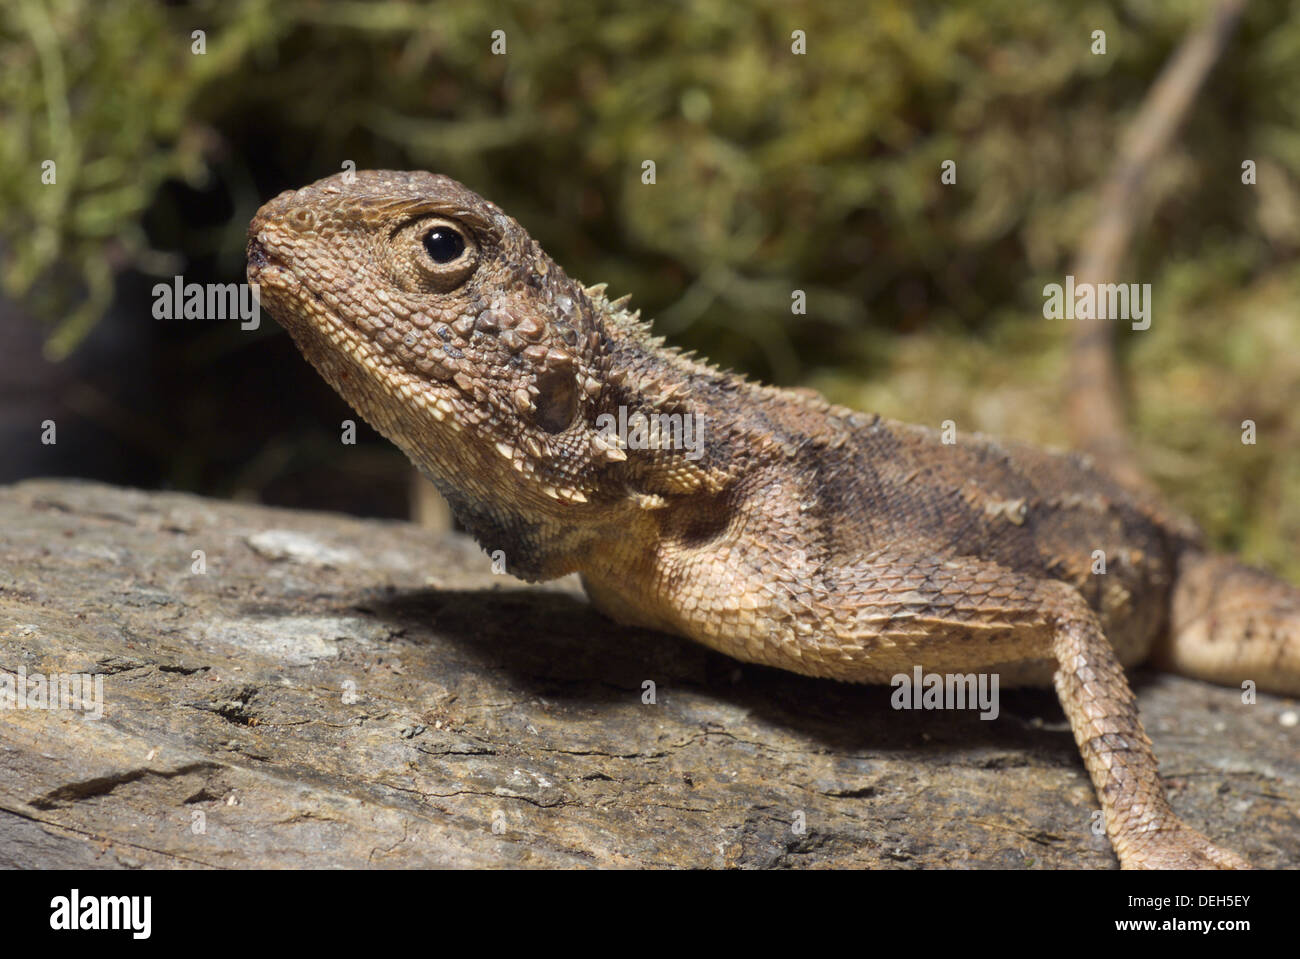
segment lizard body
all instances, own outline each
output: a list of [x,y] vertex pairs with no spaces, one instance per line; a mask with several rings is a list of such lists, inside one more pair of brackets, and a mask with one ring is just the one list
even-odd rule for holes
[[[512,218],[456,181],[429,173],[373,171],[338,175],[268,201],[249,226],[249,274],[269,309],[327,381],[435,483],[460,521],[488,551],[503,550],[511,573],[535,581],[578,572],[593,603],[617,621],[683,634],[739,659],[844,681],[883,682],[918,665],[930,672],[996,671],[1004,684],[1054,683],[1103,806],[1108,833],[1124,867],[1246,865],[1181,823],[1170,808],[1123,669],[1152,655],[1186,673],[1227,683],[1253,678],[1263,688],[1300,692],[1300,592],[1264,574],[1204,551],[1196,527],[1145,491],[1107,475],[1084,457],[968,434],[955,436],[838,407],[809,392],[759,385],[665,346],[626,304],[569,278]],[[666,424],[692,423],[698,445],[689,449],[680,432],[643,433],[640,443],[605,427],[639,415]]]

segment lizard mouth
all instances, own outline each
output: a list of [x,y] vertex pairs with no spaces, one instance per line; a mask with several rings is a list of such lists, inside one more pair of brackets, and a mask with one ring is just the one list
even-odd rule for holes
[[298,278],[287,266],[275,258],[256,235],[251,235],[248,240],[246,257],[247,261],[247,275],[250,282],[262,287],[276,287],[289,290],[296,290],[300,285]]
[[246,255],[250,271],[259,270],[272,261],[261,240],[256,236],[251,236],[248,241]]

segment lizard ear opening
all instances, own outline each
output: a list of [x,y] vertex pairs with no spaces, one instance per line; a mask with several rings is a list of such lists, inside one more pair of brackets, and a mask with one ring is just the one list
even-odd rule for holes
[[578,407],[578,388],[573,370],[567,366],[541,371],[537,376],[536,385],[539,392],[534,404],[535,412],[534,417],[536,424],[549,433],[555,434],[564,431],[574,420]]

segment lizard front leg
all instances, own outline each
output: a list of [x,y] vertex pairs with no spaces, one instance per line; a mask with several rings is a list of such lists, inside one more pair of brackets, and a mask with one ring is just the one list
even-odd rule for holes
[[849,566],[820,566],[801,554],[783,555],[721,547],[663,556],[661,601],[647,609],[643,594],[634,601],[618,600],[619,589],[588,582],[593,601],[617,618],[668,627],[737,658],[817,676],[881,684],[920,665],[927,672],[964,672],[1022,663],[1050,663],[1057,692],[1102,806],[1108,834],[1123,868],[1249,868],[1243,859],[1218,847],[1178,819],[1168,801],[1123,668],[1087,601],[1068,583],[1032,577],[971,557],[951,560],[881,551]]
[[1053,651],[1057,664],[1053,682],[1102,805],[1107,831],[1123,868],[1249,868],[1248,862],[1218,846],[1177,819],[1157,774],[1157,761],[1138,715],[1136,701],[1118,659],[1104,635],[1096,616],[1068,584],[1052,582],[1060,598],[1053,606]]

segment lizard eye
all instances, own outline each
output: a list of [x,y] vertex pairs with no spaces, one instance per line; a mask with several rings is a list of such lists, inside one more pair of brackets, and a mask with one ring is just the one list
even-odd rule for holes
[[466,245],[464,239],[458,231],[448,225],[437,225],[426,233],[423,240],[424,246],[430,257],[436,263],[442,265],[449,264],[462,255]]
[[475,270],[479,261],[479,248],[472,233],[464,226],[447,218],[434,216],[422,218],[409,222],[396,230],[391,239],[407,252],[395,265],[396,277],[403,286],[412,292],[448,293],[463,284]]

